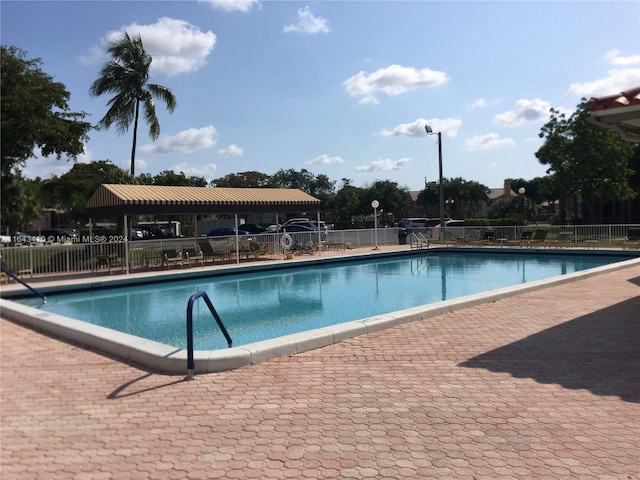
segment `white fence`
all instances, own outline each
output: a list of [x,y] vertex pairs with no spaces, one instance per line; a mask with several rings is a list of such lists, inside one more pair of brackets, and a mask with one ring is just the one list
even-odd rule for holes
[[[445,231],[444,244],[477,244],[518,246],[522,243],[550,247],[621,248],[640,248],[640,225],[584,225],[540,226],[530,225],[526,226],[512,226],[486,227],[468,226]],[[55,244],[51,245],[35,244],[0,248],[3,266],[22,275],[41,275],[67,273],[89,273],[124,268],[125,254],[125,242],[97,243]],[[417,229],[379,228],[375,229],[332,230],[322,235],[322,248],[353,248],[404,244],[411,246],[413,231],[419,232],[433,243],[441,242],[432,236],[437,232],[429,228]],[[136,241],[129,242],[128,258],[130,270],[162,265],[161,256],[163,250],[174,248],[179,251],[192,246],[199,250],[197,238],[174,238],[172,239]],[[224,245],[230,254],[222,260],[234,261],[249,253],[243,246],[249,239],[243,238],[236,244],[235,237],[209,238],[214,245]],[[259,243],[261,254],[280,255],[284,253],[278,234],[262,234],[251,237],[252,243]],[[295,245],[304,245],[317,254],[317,233],[291,233]],[[538,238],[536,232],[543,233]]]

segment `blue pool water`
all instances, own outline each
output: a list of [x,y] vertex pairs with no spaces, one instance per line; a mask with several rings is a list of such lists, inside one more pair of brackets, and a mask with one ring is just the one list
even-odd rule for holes
[[[207,293],[224,323],[236,346],[344,322],[351,321],[413,307],[592,268],[628,259],[622,256],[505,254],[479,253],[432,252],[427,254],[314,265],[275,270],[212,276],[203,278],[53,295],[48,297],[48,303],[41,306],[38,298],[19,301],[43,310],[139,336],[179,348],[186,348],[186,307],[189,297],[201,289]],[[200,299],[194,306],[194,332],[196,350],[226,349],[226,343],[204,302]]]

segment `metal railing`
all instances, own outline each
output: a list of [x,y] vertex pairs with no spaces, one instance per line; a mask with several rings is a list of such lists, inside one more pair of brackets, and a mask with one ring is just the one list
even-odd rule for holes
[[[525,231],[546,230],[545,246],[600,248],[640,248],[640,224],[619,224],[613,225],[542,225],[484,227],[472,226],[445,228],[445,239],[440,241],[436,230],[429,228],[408,229],[408,234],[419,233],[434,244],[482,243],[500,245],[516,244]],[[35,276],[70,273],[90,273],[109,272],[115,269],[125,269],[125,242],[55,244],[51,245],[38,244],[0,247],[0,255],[8,269],[20,275],[20,271],[28,271]],[[321,236],[325,248],[337,247],[356,248],[377,245],[399,245],[402,231],[394,227],[372,229],[331,230]],[[129,270],[146,267],[161,265],[161,254],[163,250],[173,248],[180,250],[197,244],[197,239],[192,237],[153,240],[129,241]],[[280,244],[280,234],[262,234],[249,237],[264,246],[264,252],[270,255],[281,255],[284,251]],[[208,237],[215,244],[227,247],[229,254],[228,260],[240,258],[243,244],[247,239],[241,239],[239,247],[236,251],[235,237]],[[290,233],[298,243],[317,243],[317,233],[309,232]],[[484,242],[471,242],[480,239]]]
[[228,343],[228,347],[232,348],[232,340],[225,327],[222,321],[205,291],[198,291],[189,298],[187,306],[187,317],[186,321],[187,327],[187,372],[186,380],[194,380],[196,377],[194,373],[195,369],[193,330],[193,305],[198,298],[203,298],[206,304]]

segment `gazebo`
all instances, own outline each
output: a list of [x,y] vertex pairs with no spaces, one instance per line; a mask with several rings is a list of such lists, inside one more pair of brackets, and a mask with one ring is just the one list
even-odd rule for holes
[[[234,214],[236,231],[238,230],[238,214],[274,212],[277,218],[278,213],[316,212],[318,223],[320,219],[320,200],[298,189],[202,187],[113,184],[102,184],[87,202],[87,207],[92,218],[124,216],[124,235],[128,237],[128,216],[147,214],[170,215],[227,214]],[[125,258],[128,273],[128,242],[125,243]]]

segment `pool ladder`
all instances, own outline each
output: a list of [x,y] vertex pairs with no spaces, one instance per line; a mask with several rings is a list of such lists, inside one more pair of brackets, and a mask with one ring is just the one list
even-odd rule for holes
[[187,375],[184,380],[193,380],[197,377],[194,373],[195,368],[193,338],[193,305],[197,299],[202,297],[227,341],[229,349],[232,347],[232,340],[213,305],[205,291],[198,291],[189,298],[187,309],[187,348],[188,352],[187,367]]
[[415,241],[416,248],[421,250],[424,248],[429,248],[429,240],[420,232],[412,232],[412,240],[413,238],[412,244],[412,246]]
[[0,266],[0,271],[1,271],[21,284],[31,291],[33,293],[41,298],[42,298],[44,304],[47,304],[45,295],[40,292],[31,286],[8,269],[3,266]]

